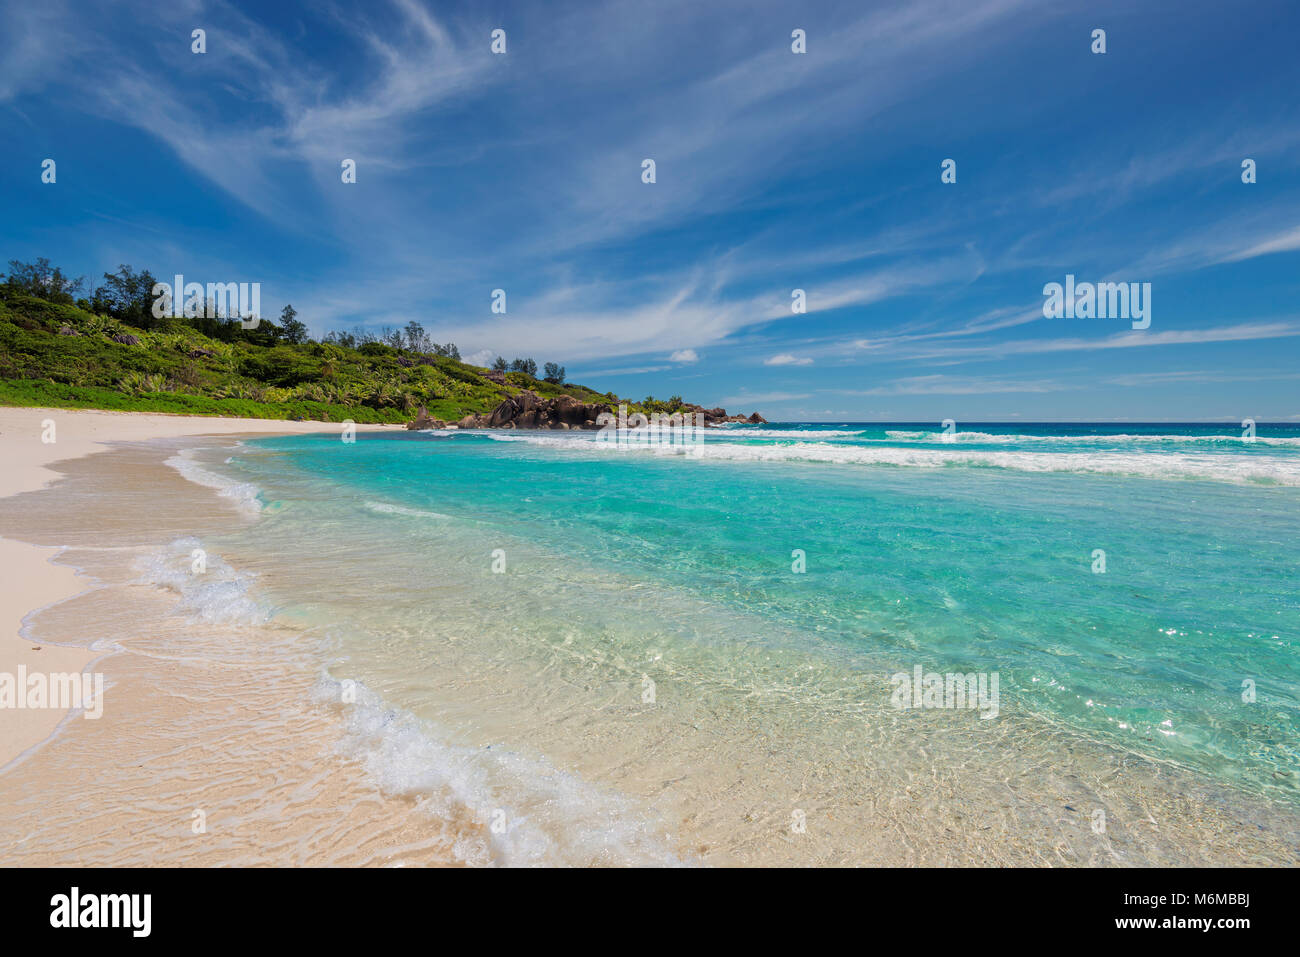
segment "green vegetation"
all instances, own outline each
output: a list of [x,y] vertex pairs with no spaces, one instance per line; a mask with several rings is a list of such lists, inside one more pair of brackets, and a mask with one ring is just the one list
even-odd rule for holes
[[[0,405],[106,409],[279,419],[352,420],[363,423],[408,421],[423,404],[432,417],[454,422],[469,413],[488,413],[507,397],[527,388],[546,398],[567,394],[584,402],[620,403],[619,397],[564,382],[564,368],[548,362],[546,379],[536,379],[537,365],[532,359],[516,359],[508,372],[504,358],[493,364],[500,382],[487,378],[488,370],[462,362],[455,344],[433,344],[417,322],[402,329],[328,334],[322,342],[311,341],[293,306],[284,306],[280,325],[264,320],[255,329],[244,329],[237,319],[155,317],[152,310],[152,277],[124,265],[88,298],[76,298],[85,280],[68,278],[44,259],[30,265],[11,261],[9,277],[0,288]],[[651,399],[652,407],[629,401],[631,411],[670,411],[669,403]]]

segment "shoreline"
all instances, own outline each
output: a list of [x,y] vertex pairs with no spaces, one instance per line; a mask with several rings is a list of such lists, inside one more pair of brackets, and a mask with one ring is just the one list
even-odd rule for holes
[[[0,500],[3,527],[12,540],[63,548],[54,567],[95,584],[40,610],[34,630],[95,658],[92,668],[103,684],[103,708],[96,721],[47,709],[51,734],[0,773],[0,847],[10,866],[154,867],[163,866],[458,866],[457,843],[481,833],[473,820],[434,816],[409,796],[377,793],[365,779],[362,766],[338,750],[340,715],[314,699],[323,636],[299,627],[243,618],[227,566],[214,554],[199,592],[214,587],[213,617],[177,614],[190,568],[190,537],[205,540],[250,520],[233,502],[165,461],[177,450],[232,444],[231,439],[283,432],[265,422],[252,434],[233,421],[215,442],[201,420],[159,422],[128,422],[129,438],[101,451],[93,440],[80,444],[81,457],[48,456],[61,479],[48,488],[28,477],[28,490]],[[42,416],[38,411],[1,423],[11,441]],[[183,559],[178,576],[166,573],[172,556]]]
[[[6,465],[0,472],[0,499],[46,488],[63,477],[50,466],[110,450],[112,443],[206,435],[239,436],[271,436],[338,430],[339,423],[232,418],[99,410],[11,407],[0,407],[0,450]],[[71,568],[53,563],[63,547],[33,544],[11,537],[0,537],[0,674],[16,675],[21,667],[29,673],[81,673],[105,653],[25,638],[28,619],[52,606],[82,594],[88,588],[83,576]],[[0,772],[51,740],[70,712],[55,708],[0,708]],[[46,441],[50,422],[54,424],[53,441]]]
[[[13,495],[35,493],[5,509],[6,540],[54,597],[33,610],[34,588],[14,590],[41,631],[69,644],[43,645],[80,655],[108,675],[111,709],[85,726],[51,710],[52,726],[24,760],[0,766],[0,803],[11,816],[0,839],[17,863],[182,864],[445,864],[470,860],[453,848],[462,842],[482,848],[471,863],[508,863],[508,855],[473,813],[510,801],[439,800],[415,778],[383,779],[394,741],[374,737],[395,714],[423,720],[427,681],[408,688],[402,660],[381,644],[322,645],[320,621],[254,622],[189,614],[190,625],[174,623],[191,545],[223,539],[219,558],[290,603],[318,599],[323,575],[262,548],[258,522],[240,522],[236,503],[164,463],[175,448],[202,452],[213,469],[225,454],[201,439],[332,430],[336,424],[257,422],[253,432],[237,419],[215,434],[208,419],[142,422],[135,413],[102,413],[118,421],[72,422],[75,442],[26,451],[23,473],[5,474]],[[1218,864],[1259,859],[1295,863],[1277,840],[1300,832],[1300,819],[1206,780],[1069,734],[1085,759],[1061,766],[1033,740],[1045,737],[1043,724],[1006,716],[1008,737],[990,740],[934,719],[862,711],[858,678],[844,674],[843,694],[805,709],[833,720],[808,726],[800,709],[772,709],[770,699],[681,684],[686,675],[732,674],[742,688],[785,688],[790,670],[813,661],[801,650],[791,659],[757,648],[724,670],[706,646],[674,661],[681,678],[661,677],[661,706],[641,708],[637,674],[613,659],[575,659],[533,632],[524,641],[469,626],[432,638],[424,653],[445,659],[436,726],[457,714],[474,716],[480,735],[422,741],[416,764],[435,771],[439,758],[478,763],[478,752],[544,756],[527,765],[526,782],[581,781],[671,820],[671,845],[698,863],[955,864]],[[799,851],[769,801],[791,781],[790,806],[829,811]],[[48,410],[23,410],[26,415],[0,417],[0,446],[36,442]],[[1113,813],[1108,838],[1097,842],[1074,810],[1101,800]],[[340,706],[336,696],[345,679],[376,691],[375,708]],[[188,813],[212,813],[217,841],[188,841]],[[131,567],[163,544],[171,561],[143,579]],[[919,791],[917,774],[933,770],[926,754],[947,741],[941,776]],[[74,806],[94,804],[95,838],[87,842]],[[298,539],[298,555],[326,554],[321,539]],[[561,816],[578,837],[584,817],[573,809]],[[241,600],[217,595],[211,605],[224,613]],[[592,582],[613,596],[629,594],[615,582]],[[255,533],[231,544],[232,522]],[[1225,838],[1250,826],[1239,847]],[[350,662],[336,677],[330,661]],[[295,514],[272,509],[263,520]]]

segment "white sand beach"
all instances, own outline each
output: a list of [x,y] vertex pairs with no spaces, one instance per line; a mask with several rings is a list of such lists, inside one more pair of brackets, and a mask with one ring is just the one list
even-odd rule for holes
[[[192,435],[281,434],[338,430],[338,423],[304,422],[65,409],[15,408],[0,408],[0,498],[39,489],[59,477],[48,465],[106,450],[109,443]],[[79,593],[85,587],[71,569],[48,562],[58,550],[0,538],[0,673],[16,674],[21,666],[29,673],[80,673],[97,655],[84,649],[29,641],[20,635],[23,620],[32,612]],[[50,736],[65,715],[56,709],[4,709],[0,709],[0,768]]]

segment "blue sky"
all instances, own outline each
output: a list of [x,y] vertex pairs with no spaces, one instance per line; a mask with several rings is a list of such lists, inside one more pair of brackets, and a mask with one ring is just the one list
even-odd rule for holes
[[[0,250],[4,259],[46,257],[92,279],[121,263],[199,281],[260,281],[265,314],[291,301],[312,331],[421,321],[437,341],[455,341],[463,353],[560,361],[574,380],[627,395],[673,395],[784,420],[1300,420],[1300,10],[1293,4],[944,2],[785,4],[701,2],[485,3],[64,3],[4,2],[0,50]],[[1042,287],[1071,273],[1081,281],[1151,282],[1151,328],[1139,332],[1121,319],[1044,319]],[[40,182],[42,159],[56,159],[57,183]],[[207,53],[191,53],[192,29],[206,29]],[[357,183],[341,183],[342,159],[357,161]],[[506,290],[507,314],[491,313],[491,291]],[[491,53],[490,33],[506,30],[507,53]],[[1244,158],[1257,161],[1257,183],[1241,183]],[[791,30],[806,31],[807,53],[791,52]],[[791,312],[793,289],[806,290],[808,312]],[[941,163],[956,160],[957,183],[941,183]],[[657,182],[642,183],[642,159],[655,159]],[[1090,52],[1095,28],[1106,30],[1106,54]]]

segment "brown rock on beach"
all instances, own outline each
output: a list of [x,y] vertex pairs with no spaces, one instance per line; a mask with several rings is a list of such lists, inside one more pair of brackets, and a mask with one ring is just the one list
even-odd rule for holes
[[420,405],[417,416],[415,419],[407,423],[406,428],[410,430],[442,429],[447,427],[446,423],[439,419],[432,418],[428,413],[424,405]]

